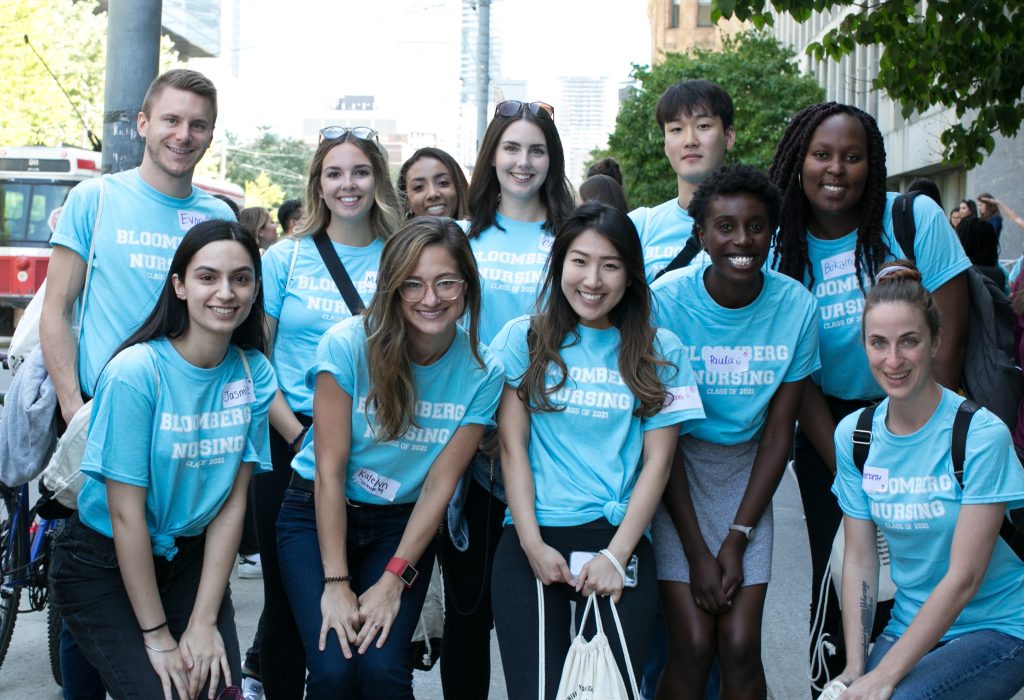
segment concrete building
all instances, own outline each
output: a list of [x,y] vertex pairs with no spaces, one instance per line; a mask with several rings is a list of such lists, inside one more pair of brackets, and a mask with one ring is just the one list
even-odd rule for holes
[[618,101],[618,85],[607,77],[594,78],[588,77],[560,77],[556,117],[565,152],[567,174],[574,185],[578,186],[584,178],[585,166],[593,149],[606,147],[609,133],[614,130]]
[[[817,61],[804,53],[808,44],[821,39],[828,30],[838,25],[847,10],[838,10],[832,12],[816,13],[807,22],[800,24],[787,15],[777,15],[773,30],[778,39],[795,50],[804,72],[812,74],[827,93],[827,99],[857,106],[875,117],[885,140],[889,189],[902,191],[915,177],[926,176],[938,183],[947,212],[963,198],[975,198],[980,192],[989,192],[1019,212],[1024,212],[1024,180],[1018,176],[1024,166],[1024,141],[996,136],[996,149],[980,166],[968,171],[962,166],[943,163],[939,136],[946,127],[957,120],[953,109],[936,108],[904,118],[899,105],[870,84],[877,74],[882,48],[857,46],[854,52],[838,62],[831,60]],[[1001,258],[1020,257],[1024,243],[1024,232],[1004,218],[1004,225],[1001,241]]]
[[716,25],[711,22],[712,0],[650,0],[648,6],[651,31],[652,63],[661,62],[664,54],[669,52],[682,53],[694,48],[713,49],[721,49],[723,36],[732,34],[742,29],[743,24],[735,19],[720,22]]

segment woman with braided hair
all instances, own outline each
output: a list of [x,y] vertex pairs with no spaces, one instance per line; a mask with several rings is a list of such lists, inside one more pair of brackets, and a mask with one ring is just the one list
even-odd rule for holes
[[[955,390],[959,383],[967,309],[966,269],[971,266],[942,210],[926,196],[912,200],[916,233],[914,251],[903,251],[894,236],[892,210],[897,193],[887,193],[884,143],[874,118],[856,107],[831,102],[808,106],[793,117],[777,149],[768,177],[783,190],[782,214],[771,263],[774,268],[804,283],[818,298],[821,369],[803,395],[795,451],[795,467],[804,507],[812,558],[812,610],[818,607],[818,589],[830,554],[832,541],[842,515],[829,491],[835,471],[835,455],[832,437],[836,423],[845,415],[884,396],[871,373],[859,333],[865,295],[872,279],[886,261],[913,257],[943,317],[942,333],[933,368],[936,381]],[[830,634],[829,643],[842,647],[841,620],[833,592],[823,631]],[[843,669],[844,654],[841,648],[826,661],[832,676]]]

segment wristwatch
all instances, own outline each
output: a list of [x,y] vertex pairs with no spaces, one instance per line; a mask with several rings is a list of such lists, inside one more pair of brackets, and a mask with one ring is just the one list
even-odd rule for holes
[[405,585],[406,589],[410,589],[414,584],[418,576],[419,572],[406,560],[396,556],[391,559],[387,565],[385,570],[394,574],[400,578]]
[[739,532],[745,536],[748,541],[752,539],[754,527],[752,526],[746,526],[737,524],[733,523],[735,524],[730,525],[729,530]]

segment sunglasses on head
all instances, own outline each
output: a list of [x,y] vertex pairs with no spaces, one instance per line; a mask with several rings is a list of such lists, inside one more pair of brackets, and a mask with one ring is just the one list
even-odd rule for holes
[[337,139],[349,134],[357,138],[364,140],[373,140],[379,144],[378,132],[370,127],[360,126],[356,127],[336,126],[327,126],[319,131],[320,137],[320,141]]
[[529,109],[534,115],[538,116],[545,115],[552,120],[554,119],[554,107],[547,103],[538,101],[527,103],[516,100],[507,100],[499,103],[496,107],[495,115],[508,118],[515,117],[523,113],[523,109]]

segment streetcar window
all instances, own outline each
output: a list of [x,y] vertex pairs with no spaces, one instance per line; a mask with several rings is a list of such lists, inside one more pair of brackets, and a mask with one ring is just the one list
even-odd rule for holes
[[63,204],[72,185],[53,183],[41,183],[7,182],[0,184],[2,194],[3,220],[2,243],[6,245],[15,244],[42,246],[48,242],[52,234],[49,224],[49,219],[52,212]]

